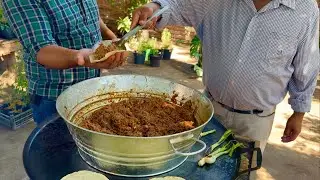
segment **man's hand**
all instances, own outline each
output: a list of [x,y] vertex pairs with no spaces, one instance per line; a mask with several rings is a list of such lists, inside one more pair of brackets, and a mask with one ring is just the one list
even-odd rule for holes
[[296,112],[288,119],[286,126],[282,139],[282,142],[287,143],[293,141],[297,138],[301,131],[302,126],[302,122],[304,115],[304,113],[300,113]]
[[73,68],[78,66],[82,66],[94,68],[98,69],[102,68],[105,69],[109,69],[114,68],[120,66],[125,63],[127,58],[128,54],[127,52],[117,53],[109,58],[105,61],[98,63],[90,63],[89,56],[93,53],[94,49],[84,49],[78,50],[70,49],[62,47],[55,45],[50,45],[40,49],[37,55],[37,62],[49,69],[66,69]]
[[104,62],[93,63],[89,65],[88,66],[88,67],[104,69],[111,69],[119,67],[125,64],[127,60],[128,54],[128,52],[119,52],[114,55],[110,56],[107,60],[103,61]]
[[132,29],[138,25],[144,25],[145,25],[146,28],[153,29],[154,29],[155,25],[157,21],[157,18],[153,18],[152,21],[148,22],[146,25],[145,24],[145,23],[149,17],[151,17],[156,10],[160,8],[160,7],[158,4],[154,3],[149,3],[149,4],[142,6],[138,8],[133,12],[131,28]]
[[112,69],[123,65],[126,61],[128,54],[127,52],[116,53],[115,55],[111,56],[106,60],[102,62],[94,63],[90,63],[89,56],[94,52],[90,49],[80,49],[76,57],[77,64],[80,66],[82,66],[99,69]]
[[81,49],[81,51],[80,49],[76,55],[76,60],[75,58],[76,63],[80,66],[84,66],[88,65],[88,64],[90,61],[89,57],[92,53],[93,55],[93,50],[91,49]]

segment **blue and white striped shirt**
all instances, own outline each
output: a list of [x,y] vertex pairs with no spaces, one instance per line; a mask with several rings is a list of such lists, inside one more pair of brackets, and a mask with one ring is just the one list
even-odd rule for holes
[[176,24],[194,27],[203,44],[203,55],[204,83],[215,100],[233,108],[243,110],[250,110],[254,109],[267,110],[273,109],[285,96],[288,91],[290,95],[289,102],[295,112],[310,112],[312,95],[314,91],[319,70],[319,11],[315,0],[274,0],[257,12],[252,0],[157,0],[162,6],[169,5],[171,9],[165,13],[157,26],[162,27],[169,24]]

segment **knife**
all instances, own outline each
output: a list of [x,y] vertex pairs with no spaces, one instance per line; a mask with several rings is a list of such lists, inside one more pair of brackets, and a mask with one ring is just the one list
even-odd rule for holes
[[159,9],[155,12],[154,13],[150,18],[148,18],[144,25],[139,25],[124,35],[119,41],[118,41],[114,43],[119,46],[123,45],[125,41],[129,38],[133,36],[139,31],[144,28],[145,25],[154,18],[161,15],[162,14],[167,10],[170,8],[167,6],[165,6],[160,9]]

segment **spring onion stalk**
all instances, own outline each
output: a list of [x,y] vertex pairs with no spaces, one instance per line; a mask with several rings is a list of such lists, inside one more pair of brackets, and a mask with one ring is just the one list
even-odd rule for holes
[[230,142],[226,144],[216,150],[212,152],[208,155],[200,160],[198,163],[199,166],[202,166],[207,163],[210,164],[214,163],[219,156],[229,153],[231,148],[230,145],[231,142]]
[[245,146],[241,143],[238,142],[232,146],[230,152],[229,151],[229,155],[231,158],[235,150],[239,147],[243,147]]
[[201,159],[198,163],[199,166],[204,166],[206,164],[212,164],[216,162],[217,158],[223,155],[228,154],[230,155],[228,156],[232,156],[232,155],[237,148],[243,146],[243,144],[238,142],[235,144],[230,141],[221,147],[211,153],[207,156]]
[[216,130],[209,130],[211,131],[203,132],[199,135],[202,137],[206,136],[210,134],[212,134],[216,132]]
[[212,145],[211,147],[211,151],[212,151],[220,145],[231,135],[233,135],[233,132],[231,130],[227,130],[222,136],[219,140],[219,141]]
[[232,148],[233,144],[231,141],[225,144],[221,147],[210,153],[208,156],[213,156],[221,152],[223,152],[227,151]]

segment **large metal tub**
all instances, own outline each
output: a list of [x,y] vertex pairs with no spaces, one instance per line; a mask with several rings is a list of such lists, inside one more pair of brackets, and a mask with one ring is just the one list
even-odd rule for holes
[[[206,148],[206,144],[199,139],[200,134],[213,115],[213,107],[209,99],[196,90],[187,87],[164,79],[154,77],[135,75],[113,75],[90,79],[71,86],[58,97],[56,106],[59,113],[67,123],[68,128],[74,139],[78,147],[81,157],[90,165],[102,171],[116,175],[132,177],[141,177],[157,175],[171,170],[177,167],[183,163],[189,155],[195,155],[200,153]],[[180,102],[191,100],[196,109],[196,118],[200,126],[194,129],[173,135],[154,137],[132,137],[104,134],[88,130],[78,126],[80,122],[94,111],[107,104],[132,97],[139,97],[156,96],[169,99],[175,94],[179,95],[176,99]],[[191,148],[197,141],[199,145],[192,149],[190,153]]]

